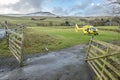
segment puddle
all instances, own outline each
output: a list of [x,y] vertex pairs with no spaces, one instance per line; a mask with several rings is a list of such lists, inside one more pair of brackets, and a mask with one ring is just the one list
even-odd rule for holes
[[5,35],[5,29],[0,29],[0,39],[4,37]]

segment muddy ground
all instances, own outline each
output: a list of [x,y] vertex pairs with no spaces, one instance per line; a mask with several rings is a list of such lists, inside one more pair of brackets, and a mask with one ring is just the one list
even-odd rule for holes
[[[83,49],[86,48],[86,45],[79,45],[72,47],[65,49],[64,49],[57,51],[52,52],[45,54],[39,55],[39,54],[32,56],[33,55],[27,56],[26,57],[25,62],[24,62],[26,66],[22,67],[24,68],[19,68],[16,60],[14,59],[16,58],[9,58],[7,59],[5,58],[1,60],[0,59],[0,63],[3,63],[4,60],[9,60],[9,63],[6,64],[6,63],[0,65],[0,80],[93,80],[94,73],[92,71],[88,64],[84,61],[85,57],[85,53]],[[8,64],[10,65],[7,65]],[[4,66],[1,66],[2,65]]]

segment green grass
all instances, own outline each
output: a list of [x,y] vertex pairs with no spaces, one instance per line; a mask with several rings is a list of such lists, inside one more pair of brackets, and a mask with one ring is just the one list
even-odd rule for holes
[[[59,18],[53,17],[37,17],[33,16],[29,17],[16,17],[4,16],[0,16],[0,22],[8,21],[9,23],[16,24],[24,24],[29,27],[38,26],[38,24],[43,23],[41,24],[48,25],[50,24],[50,22],[54,25],[60,25],[61,23],[65,23],[65,21],[69,21],[70,23],[79,24],[86,24],[84,22],[79,20],[79,16],[78,18],[74,17],[63,17]],[[32,17],[33,19],[33,17],[37,19],[46,18],[45,20],[31,20]],[[1,29],[1,25],[0,27]]]
[[6,39],[2,39],[1,41],[0,39],[0,56],[11,56],[11,54],[8,48],[7,49]]
[[[80,38],[80,34],[74,32],[74,29],[60,29],[56,28],[40,27],[30,27],[26,29],[26,39],[25,43],[27,43],[26,46],[27,47],[29,48],[26,49],[26,53],[27,53],[29,52],[30,54],[29,49],[33,51],[34,49],[34,52],[38,52],[42,51],[40,50],[45,51],[46,46],[50,51],[55,50],[56,50],[72,46],[78,44],[86,42],[84,40],[80,41],[78,40],[83,38]],[[28,47],[30,46],[32,46],[32,47]],[[33,47],[34,45],[36,47]],[[31,45],[30,44],[31,42]],[[28,45],[29,43],[29,46]]]
[[108,29],[117,29],[119,27],[117,26],[96,26],[96,28]]
[[[73,28],[69,29],[56,28],[42,27],[28,27],[26,30],[25,47],[26,48],[25,51],[27,53],[33,53],[40,52],[44,52],[46,47],[51,51],[60,49],[76,45],[80,44],[87,43],[91,37],[92,36],[87,35],[83,35],[83,33],[81,32],[76,33]],[[118,40],[120,36],[120,35],[117,34],[119,33],[107,31],[99,31],[99,35],[95,37],[96,39],[105,41],[109,41]]]
[[[91,36],[89,35],[84,35],[82,31],[78,32],[76,32],[75,33],[74,28],[61,28],[59,25],[59,28],[53,27],[27,27],[25,31],[25,47],[24,45],[25,54],[35,53],[46,52],[45,48],[48,48],[50,52],[51,51],[62,49],[68,47],[80,44],[88,43],[89,39],[90,41]],[[99,35],[94,37],[96,38],[95,39],[101,40],[104,41],[112,41],[114,40],[119,41],[120,39],[120,35],[118,33],[109,31],[99,31]],[[11,55],[11,54],[7,48],[6,43],[6,42],[4,39],[0,41],[0,55]]]
[[[26,54],[33,53],[45,52],[45,48],[48,48],[49,50],[50,51],[57,50],[72,46],[80,44],[87,43],[91,37],[92,36],[86,35],[84,35],[81,31],[77,33],[76,33],[72,27],[75,27],[73,26],[59,26],[41,27],[36,25],[39,23],[49,24],[51,21],[54,24],[58,24],[68,21],[72,23],[83,24],[85,23],[79,20],[81,19],[78,17],[63,17],[59,18],[53,17],[46,17],[46,19],[41,21],[39,20],[33,21],[35,20],[31,20],[31,17],[14,17],[0,16],[0,22],[2,22],[6,20],[11,23],[17,24],[15,23],[21,24],[25,24],[27,28],[26,27],[25,34],[25,52]],[[106,41],[118,40],[118,37],[120,37],[120,35],[117,34],[119,33],[107,31],[99,31],[99,35],[94,38],[101,40]],[[11,55],[11,54],[8,49],[6,45],[6,43],[5,39],[1,40],[0,41],[0,55]],[[113,29],[117,27],[113,26],[98,26],[98,28],[107,28]],[[43,18],[41,17],[35,17],[38,18]],[[1,29],[1,25],[0,27]]]

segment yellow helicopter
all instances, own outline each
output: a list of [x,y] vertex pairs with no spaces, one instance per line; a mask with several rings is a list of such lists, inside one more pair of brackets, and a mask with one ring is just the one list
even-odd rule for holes
[[81,28],[80,29],[76,23],[75,28],[76,33],[77,32],[81,30],[82,30],[84,34],[91,34],[98,35],[98,29],[90,25],[86,25]]

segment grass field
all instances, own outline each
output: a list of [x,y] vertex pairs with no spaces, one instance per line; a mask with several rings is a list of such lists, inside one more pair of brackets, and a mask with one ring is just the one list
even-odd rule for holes
[[118,29],[118,26],[96,26],[97,28],[108,29]]
[[[16,24],[22,24],[26,25],[25,36],[25,42],[24,46],[25,54],[35,53],[46,52],[46,50],[44,49],[48,48],[50,52],[51,51],[57,50],[72,46],[80,44],[88,43],[91,37],[90,35],[84,35],[81,31],[77,33],[74,30],[74,25],[72,26],[58,26],[59,23],[60,24],[66,22],[64,21],[69,21],[70,23],[81,24],[85,24],[84,21],[81,21],[79,20],[83,18],[81,17],[62,17],[58,18],[54,17],[46,17],[46,19],[44,20],[31,20],[32,16],[30,17],[16,17],[0,16],[0,22],[3,22],[7,20],[9,23]],[[105,41],[111,41],[116,40],[118,41],[120,36],[117,32],[107,31],[103,31],[99,30],[99,35],[94,37],[97,39]],[[2,40],[0,40],[0,55],[4,55],[6,56],[11,55],[11,54],[8,49],[6,44],[6,40],[4,39]],[[98,28],[112,29],[116,29],[116,26],[95,26]],[[57,25],[57,26],[44,26],[47,24],[51,23],[51,22],[55,25]],[[43,26],[45,27],[41,26],[36,25],[39,24],[41,23],[46,24]],[[39,19],[43,18],[45,17],[33,17]],[[0,28],[2,28],[1,25]],[[88,18],[91,19],[93,18]],[[10,26],[9,28],[11,28]]]
[[[76,32],[75,33],[74,28],[68,28],[70,29],[64,28],[64,29],[60,27],[58,28],[51,27],[53,28],[47,27],[27,27],[25,31],[25,47],[24,45],[25,54],[35,53],[46,52],[45,48],[48,48],[49,51],[52,51],[61,49],[72,46],[81,44],[88,43],[89,39],[90,41],[91,36],[89,35],[85,35],[80,31],[81,32]],[[120,35],[118,33],[109,31],[99,31],[99,35],[94,37],[96,38],[95,39],[106,41],[110,41],[117,40],[118,42]],[[7,41],[3,40],[1,41],[0,42],[0,46],[3,46],[1,47],[0,48],[0,55],[11,55],[11,54],[7,48],[6,43],[6,42]]]
[[[75,17],[63,17],[59,18],[53,17],[40,17],[42,16],[38,17],[33,16],[27,17],[16,17],[4,16],[0,16],[0,22],[8,21],[9,23],[16,24],[16,23],[19,24],[24,24],[29,27],[38,26],[40,26],[38,24],[50,25],[48,24],[52,23],[54,25],[59,25],[63,23],[65,23],[65,21],[69,21],[69,23],[74,24],[74,23],[79,24],[84,24],[85,22],[78,20],[81,18],[77,17],[79,18]],[[31,20],[31,18],[40,19],[45,18],[45,20]],[[1,29],[1,25],[0,27]]]

